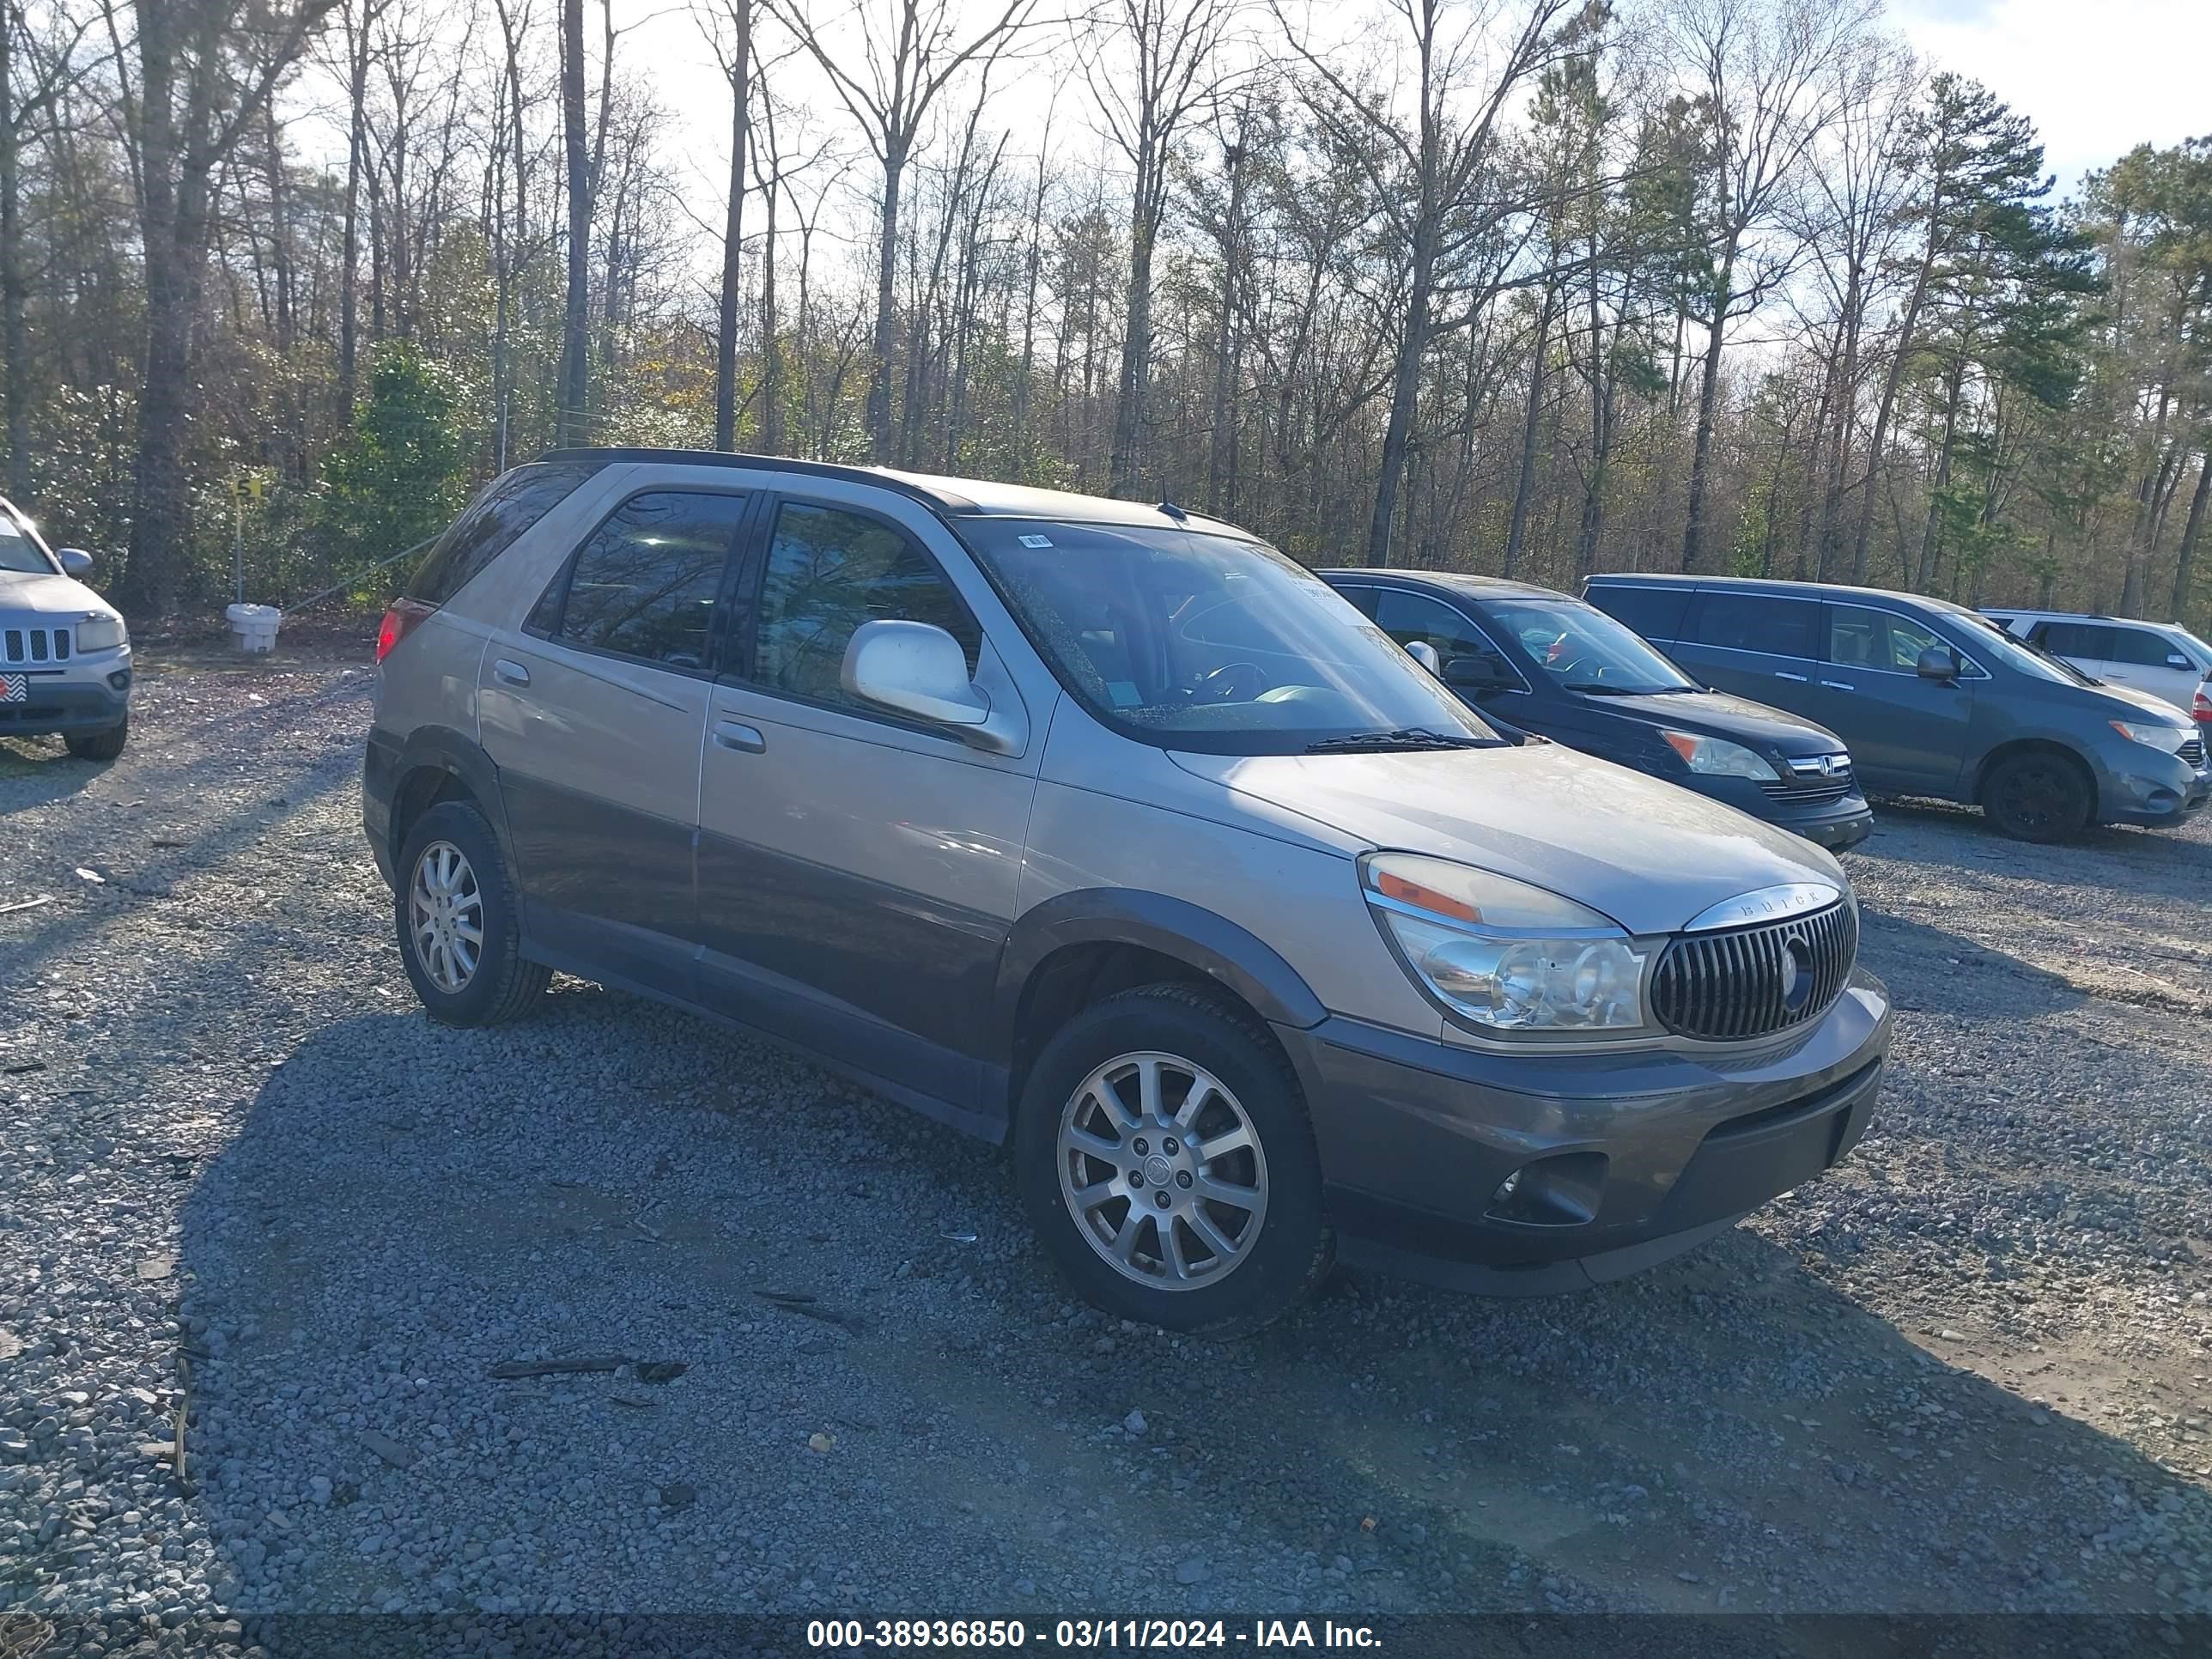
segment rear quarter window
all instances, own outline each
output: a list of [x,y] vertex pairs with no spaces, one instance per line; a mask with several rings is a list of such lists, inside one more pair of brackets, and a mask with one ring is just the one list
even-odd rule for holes
[[1647,640],[1678,641],[1691,591],[1687,587],[1591,584],[1585,592],[1587,599]]
[[594,463],[533,463],[510,470],[485,488],[424,556],[410,575],[404,589],[407,597],[434,605],[444,605],[599,468]]

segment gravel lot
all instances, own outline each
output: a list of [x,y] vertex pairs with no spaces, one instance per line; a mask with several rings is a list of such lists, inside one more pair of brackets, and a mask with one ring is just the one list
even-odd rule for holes
[[[1251,1341],[1214,1347],[1109,1322],[1070,1303],[1021,1228],[998,1154],[700,1021],[567,980],[532,1023],[489,1035],[433,1028],[409,994],[356,816],[366,655],[311,651],[252,665],[188,653],[144,662],[132,749],[110,768],[66,759],[58,742],[0,742],[0,1612],[188,1618],[213,1611],[1164,1613],[1591,1609],[2201,1611],[2212,1607],[2212,819],[2176,836],[2114,830],[2059,850],[2004,842],[1969,812],[1898,806],[1850,864],[1867,910],[1867,957],[1900,1001],[1897,1066],[1873,1133],[1850,1162],[1684,1262],[1569,1300],[1492,1304],[1345,1274],[1303,1315]],[[501,1380],[493,1367],[550,1356],[619,1356],[619,1370]]]

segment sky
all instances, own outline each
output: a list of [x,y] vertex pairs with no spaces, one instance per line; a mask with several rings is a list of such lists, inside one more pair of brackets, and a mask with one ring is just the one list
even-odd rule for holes
[[[2085,173],[2107,165],[2139,143],[2168,146],[2212,130],[2212,0],[1890,0],[1887,24],[1936,66],[1969,74],[2034,121],[2046,143],[2046,165],[2057,177],[2057,197],[2073,193]],[[678,116],[677,152],[691,174],[686,193],[711,204],[718,196],[726,163],[726,84],[702,41],[690,5],[665,0],[617,0],[616,18],[635,21],[619,51],[631,61],[652,63],[662,102]],[[990,119],[1024,133],[1036,131],[1050,106],[1054,63],[1032,65],[997,100]],[[1075,124],[1084,121],[1079,79],[1055,126],[1054,143],[1093,143]],[[807,82],[805,94],[827,117],[837,108],[805,64],[791,64],[785,72]],[[817,15],[836,15],[839,0],[818,0]]]
[[1890,20],[1922,56],[1980,81],[2002,100],[2034,120],[2046,144],[2046,165],[2058,175],[2060,194],[2070,193],[2084,173],[2103,167],[2142,142],[2167,148],[2189,137],[2212,134],[2212,0],[1892,0]]

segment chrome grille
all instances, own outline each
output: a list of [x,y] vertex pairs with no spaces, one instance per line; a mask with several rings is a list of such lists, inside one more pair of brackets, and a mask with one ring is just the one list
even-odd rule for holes
[[2205,755],[2205,744],[2202,738],[2193,737],[2185,741],[2179,751],[2179,757],[2186,763],[2193,767],[2200,767],[2203,764]]
[[70,656],[70,629],[65,626],[51,629],[38,628],[10,628],[0,632],[0,659],[15,665],[29,662],[66,661]]
[[1760,783],[1761,791],[1771,799],[1807,804],[1823,804],[1838,800],[1852,792],[1856,786],[1852,767],[1848,754],[1838,753],[1826,756],[1793,757],[1786,761],[1787,773],[1782,779]]
[[1678,1035],[1705,1040],[1739,1040],[1771,1034],[1812,1020],[1827,1009],[1845,988],[1855,963],[1857,944],[1856,911],[1848,903],[1840,902],[1810,915],[1745,927],[1678,936],[1664,950],[1653,981],[1653,1007],[1661,1023]]

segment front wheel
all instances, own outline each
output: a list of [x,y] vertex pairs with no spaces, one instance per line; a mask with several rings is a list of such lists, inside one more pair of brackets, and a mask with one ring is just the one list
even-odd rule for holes
[[1048,1042],[1026,1080],[1016,1123],[1016,1178],[1032,1224],[1065,1274],[1085,1298],[1113,1315],[1179,1331],[1225,1338],[1255,1329],[1290,1310],[1327,1276],[1334,1247],[1322,1212],[1319,1162],[1295,1074],[1265,1028],[1248,1014],[1184,986],[1162,985],[1121,993],[1079,1013]]
[[2046,750],[2032,750],[2002,760],[1987,774],[1981,793],[1984,814],[2002,834],[2026,842],[2047,844],[2064,841],[2080,833],[2088,823],[2094,805],[2094,786],[2080,765],[2063,755]]
[[480,811],[471,803],[448,800],[425,811],[408,833],[398,866],[394,921],[403,963],[418,997],[434,1018],[459,1026],[485,1026],[512,1021],[529,1011],[549,985],[550,969],[523,959],[514,888],[495,836]]
[[128,711],[112,726],[85,734],[64,736],[66,752],[77,758],[97,761],[112,761],[118,757],[125,747],[129,732]]

